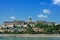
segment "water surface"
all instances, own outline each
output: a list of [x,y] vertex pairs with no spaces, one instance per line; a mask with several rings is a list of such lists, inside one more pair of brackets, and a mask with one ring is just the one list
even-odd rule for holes
[[60,37],[0,37],[0,40],[60,40]]

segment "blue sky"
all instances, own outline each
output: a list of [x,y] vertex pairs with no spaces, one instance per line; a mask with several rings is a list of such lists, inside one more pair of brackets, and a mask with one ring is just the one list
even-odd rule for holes
[[31,17],[33,21],[40,20],[45,20],[49,22],[53,22],[60,23],[60,0],[0,0],[0,23],[2,23],[4,21],[10,21],[14,19],[23,20],[27,21],[27,18],[30,16]]

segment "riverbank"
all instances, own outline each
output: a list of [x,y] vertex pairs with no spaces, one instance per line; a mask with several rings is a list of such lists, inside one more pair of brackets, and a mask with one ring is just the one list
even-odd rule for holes
[[60,34],[0,34],[0,37],[60,37]]

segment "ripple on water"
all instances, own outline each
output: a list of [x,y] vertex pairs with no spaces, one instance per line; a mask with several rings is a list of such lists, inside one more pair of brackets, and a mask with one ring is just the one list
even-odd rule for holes
[[0,37],[0,40],[60,40],[60,37]]

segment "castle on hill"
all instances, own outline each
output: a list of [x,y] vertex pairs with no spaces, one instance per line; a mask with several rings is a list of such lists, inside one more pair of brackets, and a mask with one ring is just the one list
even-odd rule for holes
[[44,29],[40,28],[35,28],[36,23],[37,24],[41,24],[46,25],[46,24],[50,26],[52,26],[56,24],[53,22],[49,22],[37,20],[38,21],[33,22],[31,17],[28,17],[28,18],[27,22],[23,20],[18,20],[8,21],[4,21],[2,25],[0,25],[0,32],[2,32],[7,31],[8,28],[8,32],[9,31],[14,32],[14,28],[15,26],[19,27],[19,31],[24,31],[27,30],[25,29],[29,27],[27,26],[29,25],[34,28],[31,28],[36,31],[44,31]]

